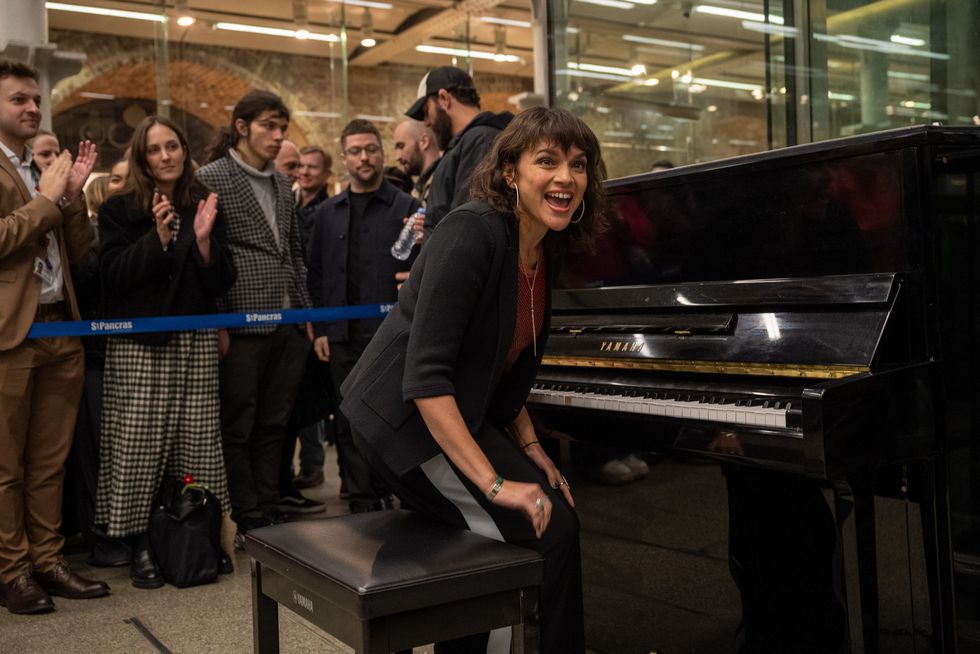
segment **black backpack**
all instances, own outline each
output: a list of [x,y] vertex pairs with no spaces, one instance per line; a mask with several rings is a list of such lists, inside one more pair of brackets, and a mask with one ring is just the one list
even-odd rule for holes
[[166,478],[162,483],[151,514],[149,529],[150,543],[160,569],[166,581],[176,587],[186,587],[210,583],[217,579],[221,553],[220,535],[222,519],[220,502],[213,492],[199,484],[188,483],[178,478]]

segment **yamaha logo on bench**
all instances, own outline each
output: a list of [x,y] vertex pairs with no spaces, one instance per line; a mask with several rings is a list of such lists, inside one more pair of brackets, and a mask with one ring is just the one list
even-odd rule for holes
[[297,591],[293,589],[292,594],[292,599],[294,603],[307,611],[312,613],[314,609],[312,599],[308,598]]

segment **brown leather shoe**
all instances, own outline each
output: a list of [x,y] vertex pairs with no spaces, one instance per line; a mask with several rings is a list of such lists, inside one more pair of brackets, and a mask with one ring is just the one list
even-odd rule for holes
[[86,599],[102,597],[109,594],[110,588],[105,582],[86,579],[73,572],[65,559],[61,559],[57,565],[51,570],[46,572],[36,571],[35,576],[38,582],[50,595],[64,597],[70,599]]
[[37,614],[51,612],[55,607],[49,595],[40,587],[29,570],[8,584],[0,583],[0,605],[5,606],[12,614]]

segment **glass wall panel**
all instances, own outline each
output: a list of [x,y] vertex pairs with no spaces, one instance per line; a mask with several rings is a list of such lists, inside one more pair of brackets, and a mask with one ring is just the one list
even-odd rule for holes
[[980,60],[977,2],[856,2],[852,0],[828,0],[826,4],[826,22],[810,35],[812,46],[826,55],[825,59],[812,62],[816,70],[826,70],[829,105],[829,137],[842,136],[915,124],[939,122],[948,125],[967,125],[977,123],[977,93],[979,86],[975,71]]
[[[710,7],[688,3],[623,2],[618,0],[558,1],[551,5],[554,104],[580,114],[595,130],[604,148],[611,177],[646,172],[659,160],[679,165],[766,150],[770,148],[766,64],[766,27],[782,23],[781,15],[774,13],[766,23],[759,3],[756,14],[741,10],[727,15],[712,12]],[[782,82],[776,90],[785,94]]]
[[826,0],[769,2],[657,2],[649,0],[561,0],[550,5],[553,104],[578,112],[596,131],[604,145],[611,177],[647,172],[658,159],[685,164],[918,123],[980,124],[977,99],[980,40],[976,2]]

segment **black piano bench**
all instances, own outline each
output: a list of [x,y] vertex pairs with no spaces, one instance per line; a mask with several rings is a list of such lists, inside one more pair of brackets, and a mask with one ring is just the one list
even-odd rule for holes
[[530,654],[539,653],[538,607],[544,562],[536,552],[440,524],[409,511],[393,510],[290,523],[251,530],[245,536],[245,550],[251,558],[254,653],[261,654],[279,653],[278,604],[283,605],[354,649],[357,654],[384,654],[511,625],[520,625],[514,631],[515,651]]

